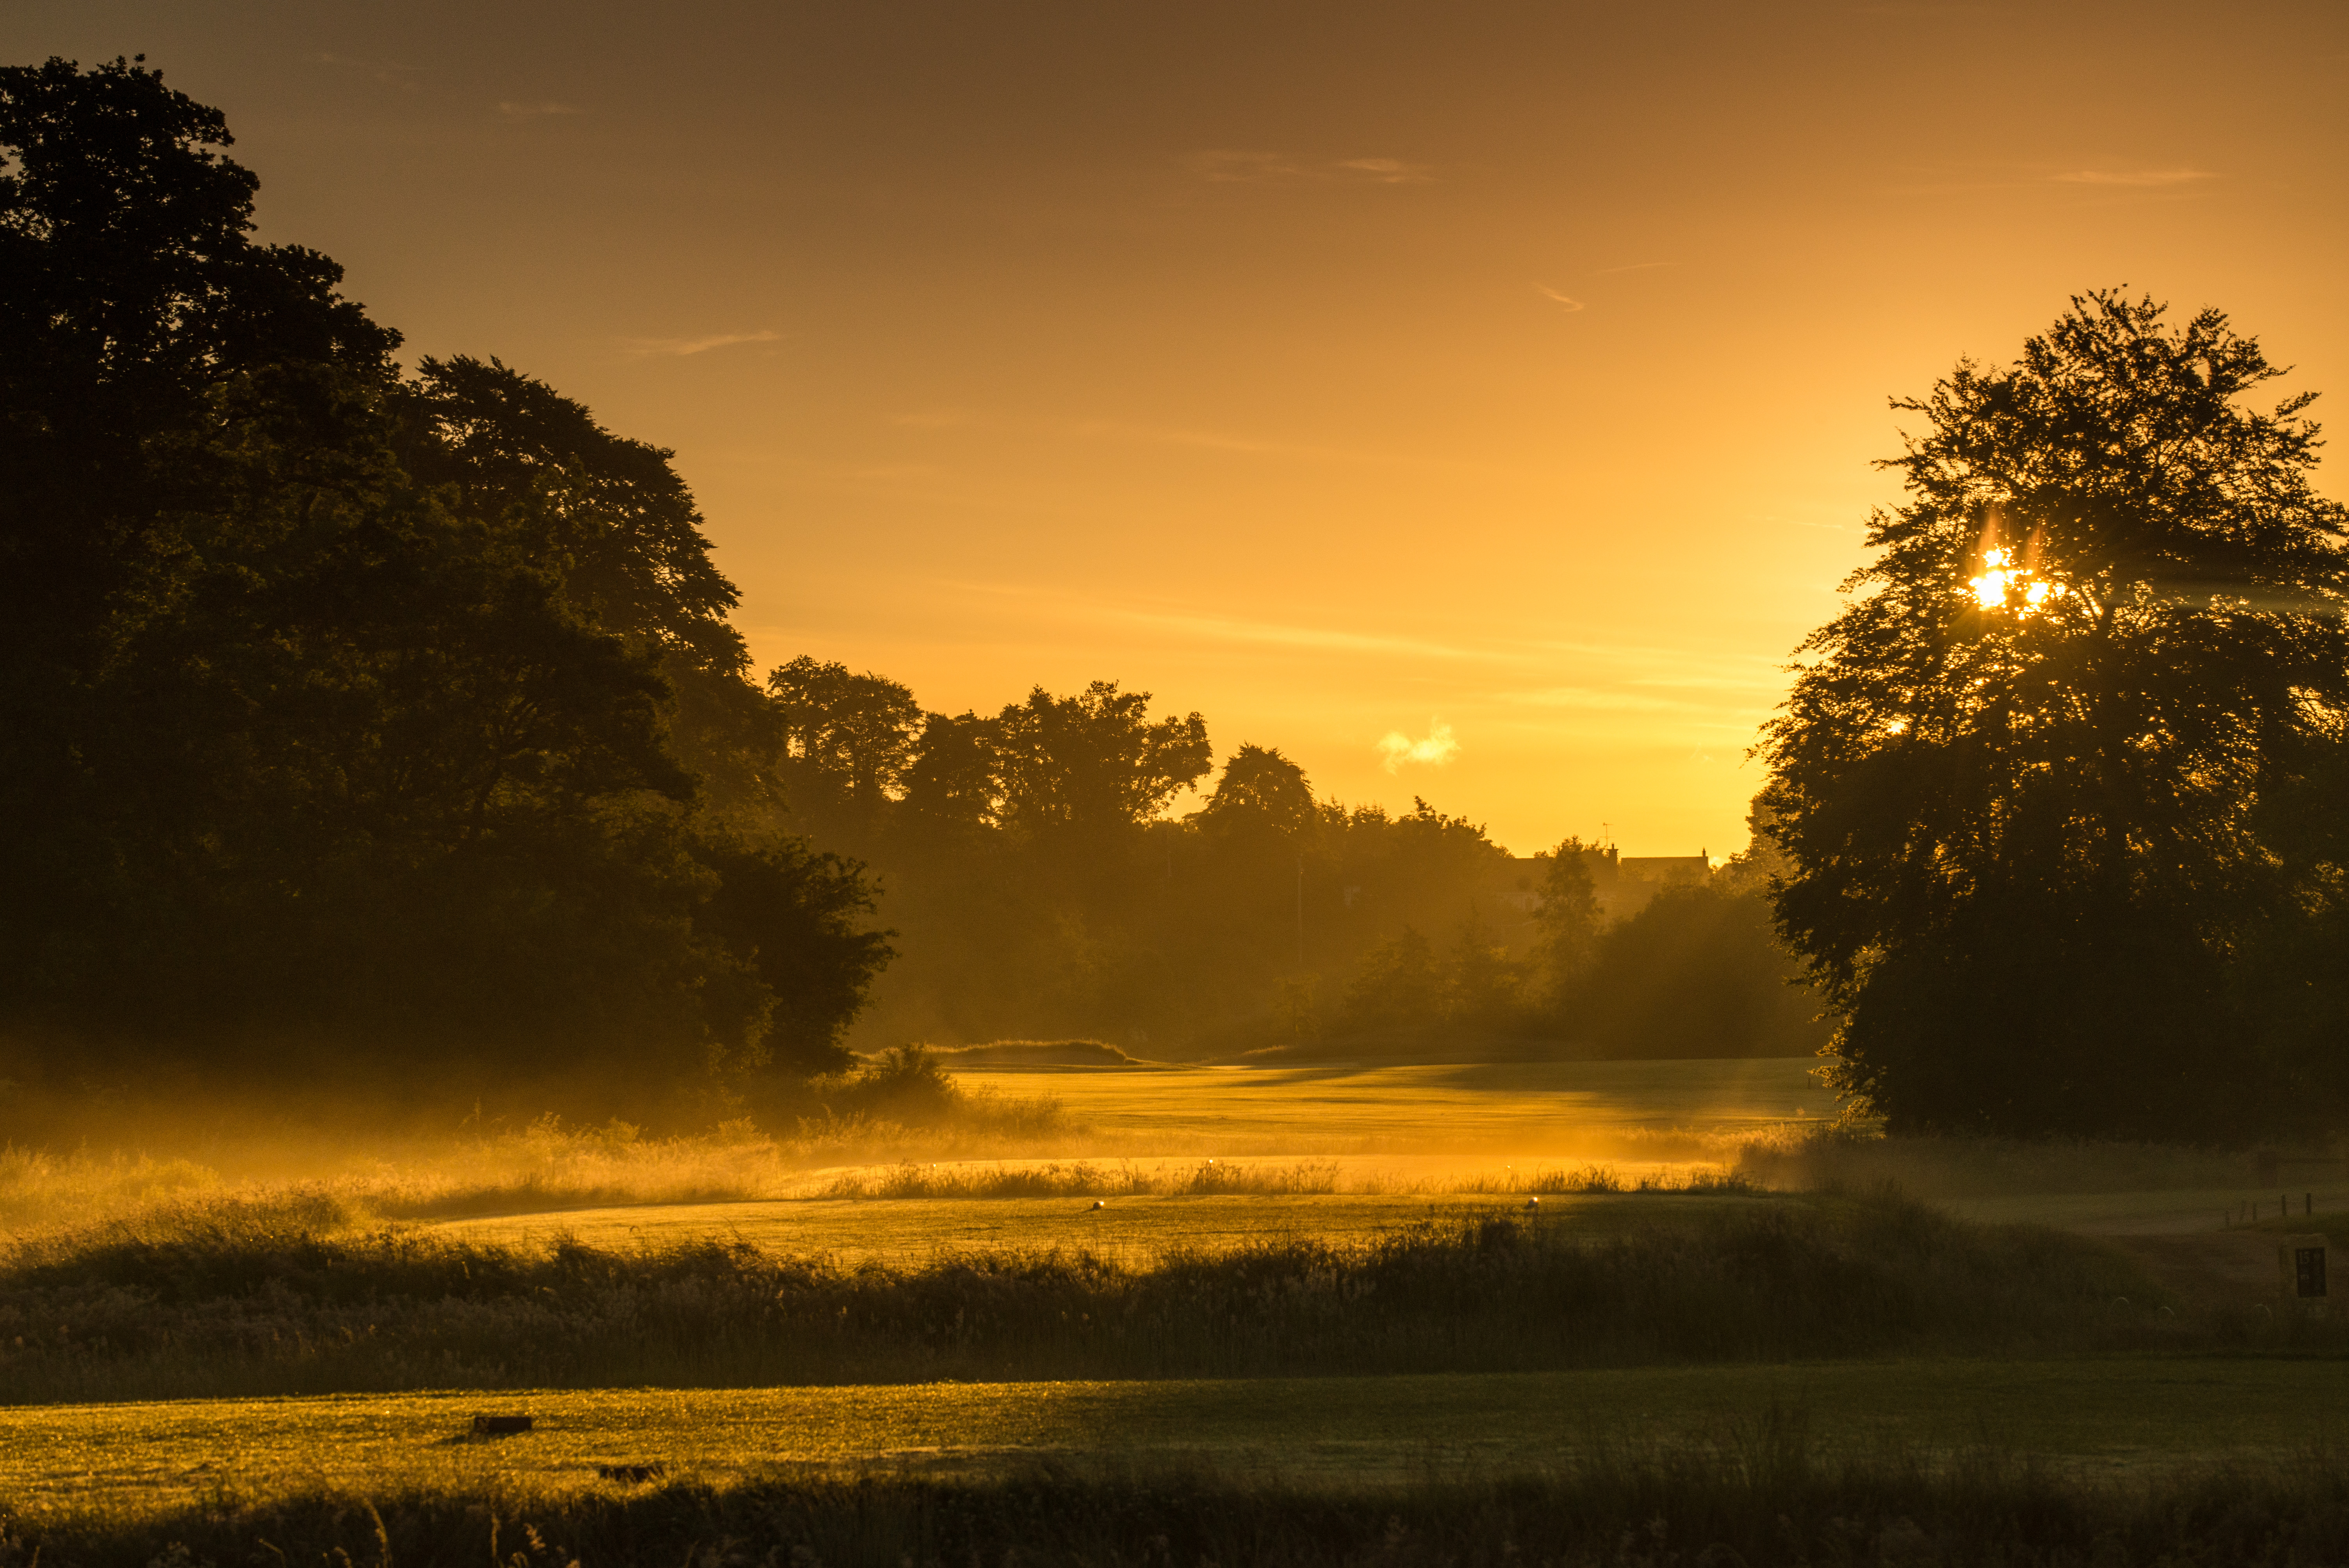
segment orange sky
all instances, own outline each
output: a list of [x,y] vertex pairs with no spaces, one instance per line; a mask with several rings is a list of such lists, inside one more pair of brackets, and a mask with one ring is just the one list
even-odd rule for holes
[[[1246,740],[1284,747],[1325,794],[1468,814],[1520,853],[1607,825],[1630,854],[1734,851],[1755,774],[1744,758],[1795,642],[1830,614],[1870,506],[1897,493],[1868,462],[1898,448],[1887,395],[1921,392],[1961,354],[2005,359],[2080,289],[2118,284],[2228,311],[2308,386],[2349,397],[2349,315],[2343,304],[2349,10],[2337,5],[1078,5],[206,4],[19,0],[0,15],[0,57],[149,56],[178,88],[226,110],[263,187],[264,233],[325,249],[350,269],[349,289],[422,353],[495,354],[585,401],[614,428],[674,447],[745,601],[740,618],[763,666],[804,651],[906,680],[927,707],[958,710],[1109,676],[1206,716],[1220,754]],[[1442,725],[1457,743],[1448,760],[1382,761],[1381,738]]]

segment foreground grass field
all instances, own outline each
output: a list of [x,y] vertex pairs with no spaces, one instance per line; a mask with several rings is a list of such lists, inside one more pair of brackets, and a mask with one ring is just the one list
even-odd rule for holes
[[[1017,1071],[969,1075],[999,1099],[1062,1105],[1058,1141],[977,1160],[903,1149],[874,1164],[869,1128],[771,1139],[739,1127],[688,1140],[543,1124],[443,1157],[295,1185],[224,1185],[200,1171],[0,1159],[30,1225],[0,1253],[0,1568],[81,1563],[522,1562],[948,1562],[1662,1563],[2349,1561],[2349,1483],[2334,1485],[2349,1404],[2349,1318],[2310,1318],[2276,1298],[2277,1198],[2241,1191],[2248,1159],[2189,1150],[1795,1137],[1818,1108],[1805,1062]],[[524,1410],[540,1423],[529,1435],[473,1440],[471,1416]],[[661,1466],[649,1480],[604,1479],[596,1466]],[[2288,1228],[2336,1229],[2331,1202]]]
[[[2033,1454],[2091,1476],[2155,1472],[2191,1460],[2299,1466],[2349,1445],[2349,1363],[2234,1358],[2007,1361],[1929,1360],[1465,1376],[928,1385],[741,1390],[526,1390],[23,1408],[0,1411],[0,1494],[31,1518],[93,1509],[119,1517],[230,1499],[251,1505],[321,1491],[362,1498],[424,1490],[518,1501],[555,1491],[630,1486],[599,1478],[596,1466],[659,1464],[664,1479],[730,1485],[783,1469],[1003,1478],[1048,1460],[1114,1473],[1121,1466],[1169,1474],[1195,1465],[1319,1489],[1371,1486],[1423,1477],[1534,1475],[1609,1447],[1651,1451],[1693,1439],[1731,1440],[1773,1409],[1799,1415],[1809,1439],[1828,1455],[1901,1449],[1947,1456],[1975,1449]],[[535,1429],[509,1438],[470,1438],[471,1418],[481,1412],[529,1412]]]
[[495,1568],[871,1564],[914,1568],[1143,1564],[1489,1568],[1778,1568],[1838,1565],[2126,1568],[2130,1564],[2329,1564],[2349,1560],[2349,1479],[2324,1465],[2210,1462],[2137,1478],[2092,1478],[1981,1447],[1944,1458],[1892,1446],[1850,1454],[1823,1454],[1799,1419],[1773,1409],[1715,1439],[1579,1454],[1548,1473],[1483,1479],[1427,1473],[1404,1483],[1329,1489],[1206,1467],[1081,1474],[1050,1466],[1004,1480],[776,1474],[717,1487],[694,1481],[522,1495],[485,1491],[312,1492],[256,1503],[222,1494],[175,1511],[25,1519],[0,1511],[0,1568],[204,1568],[222,1563],[319,1563],[322,1568],[490,1562]]

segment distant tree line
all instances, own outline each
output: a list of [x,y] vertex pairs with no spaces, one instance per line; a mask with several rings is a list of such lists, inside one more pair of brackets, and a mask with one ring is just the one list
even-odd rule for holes
[[[1403,815],[1318,798],[1302,769],[1277,748],[1242,743],[1217,769],[1201,715],[1150,717],[1148,696],[1103,681],[1067,696],[1039,689],[995,712],[931,713],[902,682],[802,655],[769,675],[780,724],[782,824],[874,870],[905,955],[878,985],[873,1027],[880,1034],[953,1040],[1072,1035],[1110,1039],[1141,1054],[1185,1055],[1285,1045],[1353,1051],[1429,1047],[1671,1056],[1806,1054],[1825,1042],[1817,1008],[1771,932],[1765,871],[1748,860],[1646,902],[1617,896],[1613,856],[1573,840],[1530,860],[1515,859],[1475,824],[1419,801]],[[1196,790],[1202,803],[1181,818],[1164,814],[1179,795]]]

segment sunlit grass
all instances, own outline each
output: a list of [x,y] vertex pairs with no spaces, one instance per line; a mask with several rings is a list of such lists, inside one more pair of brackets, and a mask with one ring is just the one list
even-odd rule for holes
[[1524,1212],[1526,1199],[1553,1217],[1588,1199],[1626,1192],[1742,1196],[1754,1190],[1705,1171],[1626,1180],[1603,1166],[1566,1170],[1533,1164],[1463,1171],[1398,1172],[1380,1165],[1325,1162],[950,1164],[860,1169],[838,1173],[812,1196],[780,1200],[656,1206],[621,1206],[443,1221],[439,1228],[475,1243],[543,1247],[564,1238],[606,1247],[676,1244],[713,1238],[859,1263],[907,1264],[953,1253],[1078,1249],[1138,1265],[1179,1251],[1209,1253],[1299,1241],[1344,1246],[1421,1223],[1452,1223],[1495,1212]]
[[[2097,1359],[1996,1363],[1944,1360],[1371,1377],[929,1384],[761,1389],[458,1391],[0,1409],[0,1493],[36,1516],[102,1511],[119,1520],[212,1499],[252,1507],[311,1491],[369,1498],[420,1491],[506,1499],[642,1490],[598,1478],[596,1465],[660,1464],[666,1481],[734,1486],[781,1470],[1005,1477],[1048,1460],[1102,1466],[1209,1466],[1318,1487],[1361,1488],[1435,1472],[1497,1478],[1542,1473],[1604,1451],[1651,1452],[1673,1443],[1728,1436],[1772,1405],[1804,1412],[1806,1439],[1825,1453],[1862,1454],[1894,1444],[1946,1454],[1981,1444],[2060,1460],[2094,1475],[2157,1470],[2187,1459],[2275,1458],[2339,1442],[2349,1398],[2349,1363],[2132,1362]],[[471,1439],[471,1418],[478,1413],[530,1413],[534,1429],[508,1439]]]

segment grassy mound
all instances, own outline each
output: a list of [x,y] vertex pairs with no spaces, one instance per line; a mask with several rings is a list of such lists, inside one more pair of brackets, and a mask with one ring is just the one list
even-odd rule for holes
[[1003,1040],[960,1047],[927,1047],[944,1067],[953,1069],[1043,1068],[1050,1067],[1134,1068],[1156,1065],[1133,1057],[1108,1042],[1087,1039],[1061,1040]]

